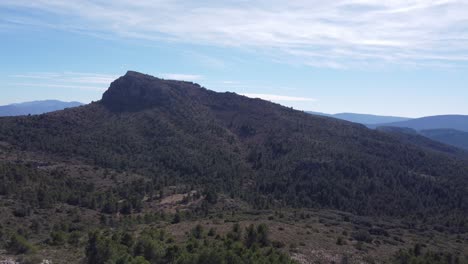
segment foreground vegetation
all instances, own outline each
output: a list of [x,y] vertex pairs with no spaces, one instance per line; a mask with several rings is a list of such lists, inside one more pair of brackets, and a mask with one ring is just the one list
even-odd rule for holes
[[[65,204],[43,209],[32,209],[30,214],[25,216],[14,214],[14,207],[8,209],[3,202],[0,223],[0,260],[8,255],[25,263],[39,263],[43,258],[58,263],[211,263],[251,263],[290,263],[294,261],[300,263],[316,262],[321,263],[412,263],[465,263],[468,255],[468,234],[453,233],[441,226],[431,226],[417,221],[411,222],[363,217],[345,213],[325,210],[293,210],[289,209],[260,211],[242,207],[232,207],[229,197],[219,196],[215,204],[208,203],[207,214],[202,213],[206,196],[202,196],[201,201],[187,203],[184,197],[164,208],[166,200],[179,195],[168,196],[157,202],[158,210],[148,208],[150,202],[144,202],[142,212],[132,211],[128,216],[120,213],[108,214]],[[7,250],[2,254],[1,248]]]
[[231,232],[222,238],[212,230],[206,234],[201,225],[197,225],[191,232],[185,242],[180,244],[175,243],[173,239],[162,230],[158,229],[145,229],[136,237],[128,233],[109,233],[98,231],[90,234],[86,249],[86,259],[89,264],[112,263],[164,263],[195,264],[250,263],[281,264],[294,263],[289,257],[270,246],[267,227],[263,225],[248,227],[244,232],[238,225],[234,225]]
[[421,244],[415,244],[414,248],[405,250],[400,250],[393,258],[392,262],[396,264],[453,264],[468,263],[467,255],[463,258],[448,252],[444,252],[424,251]]

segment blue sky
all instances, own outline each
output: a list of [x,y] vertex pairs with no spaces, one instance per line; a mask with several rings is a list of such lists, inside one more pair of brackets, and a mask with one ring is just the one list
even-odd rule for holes
[[306,0],[289,1],[267,0],[182,1],[174,0],[132,1],[128,0],[100,1],[39,0],[35,1],[1,0],[0,5],[0,104],[43,99],[89,102],[99,99],[111,81],[130,69],[169,79],[181,79],[196,82],[215,91],[231,91],[253,97],[259,97],[299,109],[331,113],[351,112],[414,117],[441,114],[468,114],[468,1],[391,0],[387,1],[355,0],[322,1]]

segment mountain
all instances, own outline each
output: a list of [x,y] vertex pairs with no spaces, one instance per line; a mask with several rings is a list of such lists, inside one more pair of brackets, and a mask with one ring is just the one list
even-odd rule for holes
[[465,132],[452,129],[434,129],[430,130],[423,130],[419,133],[426,137],[431,139],[437,141],[463,149],[468,150],[468,132]]
[[36,101],[20,103],[12,104],[8,105],[0,106],[0,116],[13,116],[30,115],[28,114],[34,115],[61,110],[68,108],[76,107],[82,105],[82,103],[76,102],[64,102],[56,100],[45,100],[43,101]]
[[398,122],[379,124],[374,125],[374,127],[381,126],[404,127],[411,128],[419,131],[421,130],[444,129],[452,129],[461,131],[468,132],[468,116],[464,115],[442,115],[438,116],[433,116],[425,117]]
[[468,116],[460,115],[442,115],[440,116],[432,116],[415,119],[399,122],[384,124],[378,124],[370,125],[371,128],[380,127],[390,127],[408,128],[429,139],[459,148],[467,150],[468,148]]
[[463,147],[463,143],[466,143],[467,136],[462,132],[450,130],[451,132],[444,130],[426,130],[419,132],[411,128],[399,127],[378,127],[377,130],[390,134],[398,138],[399,140],[408,144],[412,144],[426,149],[443,153],[464,159],[468,159],[468,152],[462,149],[468,150]]
[[[253,99],[232,93],[217,93],[190,82],[166,80],[130,71],[112,83],[99,102],[36,116],[0,117],[0,246],[0,257],[18,255],[28,263],[41,263],[33,256],[59,263],[286,263],[328,263],[332,259],[347,263],[364,263],[388,260],[404,248],[411,248],[407,256],[424,254],[413,249],[416,242],[429,240],[423,251],[442,251],[453,260],[465,251],[463,240],[468,228],[468,161],[439,142],[435,146],[414,144],[390,133],[369,129],[363,125],[328,117],[312,115],[259,99]],[[433,144],[425,138],[424,144]]]
[[385,116],[372,115],[366,114],[344,113],[340,113],[338,114],[334,114],[333,117],[353,122],[357,123],[366,124],[374,124],[392,122],[396,122],[410,120],[410,118],[403,117]]
[[[198,186],[205,186],[241,197],[259,207],[272,206],[278,202],[296,206],[332,208],[362,214],[383,214],[398,215],[413,212],[434,212],[466,210],[466,205],[455,202],[465,190],[457,188],[466,184],[467,163],[433,151],[429,151],[404,143],[381,132],[368,129],[364,126],[331,118],[311,115],[258,99],[252,99],[232,93],[217,93],[190,82],[164,80],[135,72],[129,73],[113,82],[100,101],[80,108],[74,108],[39,116],[0,119],[0,139],[21,149],[51,154],[61,158],[80,159],[99,167],[134,171],[165,185],[181,183]],[[435,192],[430,189],[451,190]],[[419,202],[406,203],[407,199]]]
[[[361,124],[368,126],[370,128],[380,128],[381,131],[396,133],[401,134],[415,133],[435,141],[464,149],[468,149],[468,139],[467,135],[468,129],[468,116],[460,115],[451,115],[431,116],[414,119],[402,117],[384,116],[349,113],[329,114],[318,112],[313,112],[309,111],[310,114],[331,117]],[[412,138],[418,141],[413,143],[418,144],[425,140],[418,137],[414,137]],[[396,129],[390,129],[393,128],[409,128],[405,131]],[[408,142],[409,138],[404,139]],[[432,141],[429,145],[433,145]]]
[[385,116],[373,115],[367,114],[345,113],[332,114],[328,114],[317,112],[313,112],[309,111],[306,113],[331,117],[348,121],[363,124],[370,124],[368,125],[376,124],[396,122],[405,121],[410,120],[410,118],[403,117]]

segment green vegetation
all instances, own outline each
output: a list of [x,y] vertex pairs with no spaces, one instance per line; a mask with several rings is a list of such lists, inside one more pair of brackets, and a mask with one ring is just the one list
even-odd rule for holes
[[[148,229],[141,231],[139,235],[135,237],[128,233],[113,233],[97,231],[89,235],[89,240],[86,249],[86,256],[87,262],[91,264],[112,263],[167,263],[190,264],[207,264],[211,263],[215,264],[268,263],[294,263],[289,257],[268,246],[269,245],[267,228],[263,224],[257,227],[251,226],[247,228],[245,239],[233,240],[230,235],[223,238],[211,239],[207,239],[203,234],[203,226],[197,225],[184,243],[180,244],[174,243],[172,239],[162,229]],[[240,231],[236,225],[230,233],[236,233]]]
[[423,252],[422,244],[416,244],[413,249],[404,250],[400,250],[393,259],[393,263],[398,264],[451,264],[468,263],[468,258],[465,257],[465,260],[462,260],[460,256],[445,252],[437,252],[429,251]]
[[15,254],[28,254],[36,252],[37,250],[31,243],[27,241],[28,240],[20,235],[16,234],[11,236],[10,241],[7,243],[6,248],[10,253]]

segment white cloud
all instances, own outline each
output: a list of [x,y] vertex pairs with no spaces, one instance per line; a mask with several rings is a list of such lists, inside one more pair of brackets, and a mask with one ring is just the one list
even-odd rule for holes
[[195,81],[203,79],[203,76],[199,75],[191,74],[170,73],[162,73],[160,74],[161,78],[173,80],[178,80],[191,81]]
[[245,48],[276,57],[318,67],[346,68],[355,65],[369,65],[395,63],[400,64],[419,65],[443,63],[456,64],[462,61],[467,61],[468,47],[468,0],[441,0],[437,1],[421,0],[338,0],[334,1],[302,0],[293,1],[273,0],[244,1],[238,0],[221,1],[209,0],[196,1],[170,0],[139,1],[127,0],[103,1],[83,0],[79,1],[59,0],[2,0],[0,7],[15,8],[45,12],[37,17],[20,16],[21,12],[8,13],[0,22],[1,29],[12,20],[15,26],[23,24],[27,26],[36,25],[92,34],[111,34],[122,37],[155,40],[177,41],[191,43]]
[[13,81],[7,85],[22,87],[36,87],[74,89],[93,91],[105,91],[112,81],[113,81],[120,76],[115,75],[90,73],[72,72],[37,72],[33,73],[27,73],[10,75],[9,78]]
[[236,85],[240,83],[236,81],[231,81],[228,80],[220,82],[225,85]]
[[46,79],[58,81],[83,82],[81,83],[96,83],[101,84],[103,83],[108,84],[120,76],[115,75],[103,74],[90,73],[74,72],[35,72],[33,73],[27,73],[10,75],[10,77],[16,78],[31,79]]
[[69,85],[65,84],[60,84],[40,83],[12,83],[8,85],[11,86],[15,86],[33,88],[61,88],[70,89],[68,88],[75,89],[91,91],[97,91],[102,92],[106,90],[106,89],[102,87],[92,86]]
[[240,95],[243,95],[252,98],[258,98],[270,101],[278,101],[297,102],[312,102],[317,101],[317,100],[313,98],[303,97],[297,97],[280,95],[270,94],[264,94],[248,93],[244,93]]
[[[9,84],[10,86],[27,87],[36,87],[73,89],[77,89],[91,91],[97,91],[101,92],[106,90],[113,81],[119,77],[118,75],[108,74],[89,73],[77,72],[34,72],[32,73],[24,73],[11,75],[8,77],[12,80]],[[192,74],[168,73],[160,73],[159,76],[166,79],[176,80],[195,81],[203,79],[204,76]]]

